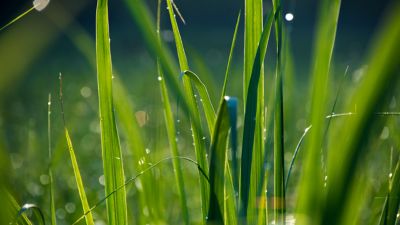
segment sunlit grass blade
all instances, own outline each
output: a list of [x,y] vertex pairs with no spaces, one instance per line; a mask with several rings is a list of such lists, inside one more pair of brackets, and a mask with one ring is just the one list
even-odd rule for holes
[[208,93],[207,89],[205,85],[197,75],[191,71],[187,70],[182,73],[183,76],[188,76],[190,79],[195,85],[196,89],[197,89],[200,96],[200,100],[203,106],[207,123],[209,129],[209,133],[212,134],[213,132],[213,128],[215,121],[215,111]]
[[[77,187],[82,205],[82,206],[84,213],[90,211],[90,208],[87,199],[86,194],[82,180],[79,168],[74,151],[74,149],[67,128],[65,128],[65,134],[67,142],[69,152],[74,172],[75,179],[76,181]],[[93,217],[91,213],[90,213],[86,215],[86,224],[89,225],[94,225]]]
[[236,23],[232,39],[230,50],[229,54],[226,68],[225,73],[224,81],[220,97],[219,105],[221,105],[224,98],[226,94],[227,83],[231,72],[231,62],[233,57],[234,49],[235,51],[237,32],[239,27],[241,15],[241,13],[240,11],[237,17]]
[[325,122],[327,88],[329,78],[330,68],[334,45],[341,1],[337,0],[332,1],[328,0],[323,0],[320,7],[315,40],[313,64],[313,73],[310,86],[311,90],[310,96],[311,104],[310,122],[313,126],[306,149],[307,151],[304,163],[304,169],[302,170],[299,194],[298,213],[304,214],[308,216],[309,221],[303,221],[299,220],[299,224],[319,224],[319,219],[321,207],[321,196],[323,185],[322,166],[320,160],[320,148],[323,142],[323,129]]
[[55,206],[54,187],[53,179],[52,164],[52,155],[51,128],[51,102],[52,104],[51,98],[51,94],[49,94],[48,99],[48,131],[47,129],[48,135],[48,143],[49,163],[48,169],[49,183],[49,189],[50,195],[49,193],[50,203],[50,211],[51,223],[52,225],[56,225],[56,215]]
[[[247,96],[244,122],[244,126],[242,148],[241,166],[240,189],[240,205],[241,217],[247,218],[246,217],[249,200],[250,184],[250,180],[252,164],[253,151],[255,134],[256,118],[258,103],[258,85],[261,74],[262,65],[264,60],[271,29],[273,20],[273,13],[271,12],[266,23],[257,49],[257,53],[254,62],[250,81]],[[251,193],[255,195],[257,193]]]
[[[81,176],[80,170],[78,164],[73,146],[66,124],[64,112],[63,102],[62,81],[62,76],[61,73],[59,77],[60,81],[60,101],[61,111],[63,122],[65,135],[68,149],[74,173],[74,175],[82,206],[83,210],[84,214],[85,213],[91,210],[90,209],[86,194]],[[89,225],[94,225],[94,222],[93,217],[91,213],[88,213],[85,218],[86,220],[86,224]],[[49,113],[50,111],[50,105],[52,104],[49,104]],[[50,101],[51,100],[49,96],[49,103]],[[47,128],[50,130],[50,126]]]
[[9,22],[5,25],[0,28],[0,32],[10,26],[14,23],[18,21],[20,19],[29,13],[36,8],[34,6],[32,7],[31,8],[27,10],[23,13],[19,15],[15,18]]
[[[202,138],[202,133],[199,110],[196,101],[191,81],[189,77],[183,77],[184,94],[184,98],[187,99],[189,110],[193,113],[189,114],[192,132],[195,151],[197,160],[203,169],[208,168],[206,156],[206,152],[204,142]],[[171,23],[174,36],[180,69],[182,72],[188,70],[189,70],[188,62],[179,30],[171,2],[171,0],[167,0],[167,4]],[[209,193],[207,181],[199,173],[200,179],[202,205],[203,219],[205,219],[205,215],[207,211],[208,205],[208,197]]]
[[[258,92],[256,97],[257,101],[256,108],[254,133],[252,139],[254,139],[251,152],[250,169],[251,170],[249,184],[249,191],[248,200],[246,200],[246,213],[247,223],[251,224],[255,223],[257,214],[256,210],[257,206],[257,199],[262,192],[261,189],[260,182],[264,176],[262,175],[264,156],[264,129],[265,125],[264,120],[264,73],[263,60],[261,63],[259,78],[257,78],[258,82],[251,84],[252,74],[260,41],[263,28],[263,0],[245,0],[244,27],[244,63],[243,86],[243,104],[246,113],[249,90],[256,88]],[[251,206],[247,209],[247,205]]]
[[392,85],[399,81],[398,70],[400,63],[400,46],[398,41],[400,38],[400,26],[397,25],[400,18],[400,5],[397,1],[390,9],[388,16],[380,28],[380,31],[374,40],[367,62],[369,66],[361,82],[345,106],[345,110],[353,109],[356,104],[357,108],[357,115],[349,117],[344,121],[345,129],[336,130],[332,137],[335,140],[341,140],[339,147],[337,142],[332,142],[329,146],[331,151],[335,151],[335,154],[328,154],[328,186],[326,200],[326,204],[321,214],[322,218],[321,224],[327,225],[336,224],[344,212],[342,206],[346,202],[348,195],[347,189],[348,185],[352,183],[356,175],[356,169],[364,155],[365,143],[365,138],[370,136],[369,131],[373,124],[375,112],[382,106],[382,100],[390,96],[390,92],[387,91]]
[[[105,186],[105,191],[106,195],[110,193],[118,187],[124,184],[125,179],[124,175],[122,154],[120,147],[119,138],[115,122],[113,106],[112,81],[112,69],[108,19],[108,0],[98,0],[96,12],[96,50],[97,72],[98,83],[99,105],[100,122],[101,132],[101,140]],[[107,199],[107,207],[108,223],[112,225],[117,224],[127,224],[127,214],[126,191],[124,187],[113,196]]]
[[[157,68],[159,77],[158,78],[160,84],[161,94],[163,104],[164,108],[164,116],[166,124],[167,134],[172,156],[174,157],[179,157],[178,147],[176,137],[176,132],[174,120],[168,93],[165,81],[161,66],[157,58]],[[175,158],[172,160],[173,164],[174,172],[177,186],[180,197],[180,201],[182,210],[182,214],[183,220],[185,224],[190,224],[189,212],[187,204],[186,193],[184,185],[184,181],[181,164],[178,158]],[[158,0],[157,15],[157,33],[159,39],[160,31],[161,11],[161,0]]]
[[[210,206],[208,211],[207,222],[210,224],[224,224],[223,220],[225,215],[225,174],[227,149],[227,143],[229,131],[231,128],[234,134],[236,129],[236,123],[231,125],[231,121],[236,121],[230,118],[231,116],[235,116],[236,112],[237,100],[226,96],[219,110],[214,129],[210,151],[211,156],[210,161],[209,177],[210,179],[210,201],[209,199]],[[236,142],[237,139],[231,138],[232,143]],[[228,196],[232,198],[235,196]],[[233,110],[233,113],[229,112]]]

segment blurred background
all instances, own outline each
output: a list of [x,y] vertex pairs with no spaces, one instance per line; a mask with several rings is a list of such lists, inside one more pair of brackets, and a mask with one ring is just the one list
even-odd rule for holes
[[[63,74],[65,116],[74,144],[90,203],[94,204],[104,195],[99,130],[96,73],[94,66],[95,54],[94,46],[96,0],[52,0],[47,8],[41,12],[33,11],[7,29],[0,32],[0,146],[5,153],[3,162],[9,161],[11,169],[9,176],[19,203],[33,202],[46,208],[48,204],[47,189],[49,178],[46,174],[48,162],[47,127],[47,94],[52,93],[52,144],[56,194],[57,217],[61,224],[69,224],[82,213],[63,133],[60,106],[58,99],[59,73]],[[110,30],[114,75],[126,88],[133,104],[136,118],[143,122],[142,127],[151,160],[155,161],[169,155],[161,101],[154,57],[146,49],[124,1],[109,0]],[[243,7],[243,0],[201,0],[174,0],[186,22],[179,25],[191,68],[207,83],[213,103],[217,103],[222,83],[237,14]],[[313,40],[319,1],[306,0],[302,1],[289,0],[284,2],[283,12],[294,14],[294,19],[286,23],[293,61],[291,72],[293,79],[286,87],[288,105],[285,114],[291,122],[286,127],[286,141],[289,161],[294,146],[307,124],[307,110],[308,82],[313,45]],[[367,54],[369,44],[391,1],[350,0],[342,2],[333,61],[333,81],[339,80],[348,66],[350,75],[344,84],[351,88],[367,65],[362,64]],[[228,88],[228,94],[242,99],[243,44],[243,26],[241,25],[234,57],[233,72]],[[4,3],[0,10],[0,27],[32,7],[32,2],[18,0]],[[170,190],[170,199],[177,199],[178,192],[167,184],[174,179],[171,164],[165,164],[154,170],[160,181],[159,190]],[[183,123],[177,127],[183,136],[180,146],[181,155],[194,156],[191,146],[189,125]],[[132,156],[122,134],[121,144],[125,155],[126,175],[130,177],[137,173],[136,169],[138,161]],[[167,15],[166,7],[163,3],[161,31],[162,38],[174,50],[173,37]],[[274,76],[274,51],[268,51],[265,68],[266,72],[267,96]],[[163,212],[170,222],[179,221],[178,201],[172,202],[160,200],[160,206],[175,205]],[[188,188],[193,215],[199,220],[200,214],[194,213],[200,208],[197,190]],[[188,186],[197,186],[197,172],[195,166],[183,163],[187,172]],[[100,224],[104,223],[104,204],[95,216]],[[155,16],[156,0],[146,0],[147,4]],[[265,1],[264,13],[268,13],[272,7],[270,1]],[[400,109],[393,100],[389,105],[393,111]],[[129,189],[133,198],[138,187]],[[137,213],[147,213],[135,211],[134,202],[130,201],[131,209]],[[333,82],[332,91],[336,92],[337,82]],[[383,141],[390,134],[383,133]],[[175,110],[178,120],[180,114],[179,110]]]

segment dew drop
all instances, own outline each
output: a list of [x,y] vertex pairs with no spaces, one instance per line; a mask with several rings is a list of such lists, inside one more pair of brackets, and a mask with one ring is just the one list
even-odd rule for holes
[[160,76],[157,77],[158,81],[162,81],[162,77]]
[[145,150],[146,154],[150,154],[150,149],[146,148]]
[[33,3],[34,8],[38,11],[41,11],[46,8],[50,1],[51,0],[34,0]]
[[294,17],[295,16],[291,13],[286,13],[285,16],[285,20],[289,22],[293,21]]

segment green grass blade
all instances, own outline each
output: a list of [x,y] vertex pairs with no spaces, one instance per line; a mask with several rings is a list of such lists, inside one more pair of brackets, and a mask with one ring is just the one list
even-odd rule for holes
[[356,104],[357,108],[357,116],[347,117],[345,123],[346,129],[336,130],[332,137],[336,140],[341,140],[340,145],[336,143],[329,145],[329,150],[335,150],[335,154],[328,154],[328,186],[326,200],[326,204],[322,213],[322,225],[337,224],[338,219],[342,216],[343,212],[342,207],[347,198],[347,187],[354,179],[356,175],[356,168],[364,154],[364,149],[365,139],[369,134],[368,132],[372,126],[375,113],[380,107],[382,103],[382,99],[386,99],[391,93],[387,91],[389,86],[399,81],[398,70],[400,63],[400,46],[398,41],[400,38],[400,26],[397,25],[400,18],[400,3],[395,3],[391,8],[389,15],[381,26],[378,35],[374,40],[368,59],[368,69],[364,75],[363,79],[345,106],[345,110],[353,109]]
[[400,202],[400,162],[399,160],[396,167],[394,172],[391,176],[389,191],[388,204],[388,211],[386,219],[386,224],[396,224],[396,222],[399,210]]
[[[66,137],[67,145],[74,173],[75,180],[77,185],[77,187],[83,210],[84,213],[89,212],[90,210],[86,194],[81,176],[80,170],[76,159],[75,153],[71,139],[67,128],[65,119],[63,102],[62,81],[62,77],[61,72],[59,76],[60,82],[60,90],[59,95],[60,93],[60,99],[61,113],[63,121],[65,137]],[[88,213],[85,218],[86,220],[86,224],[89,225],[94,225],[93,217],[91,213]],[[49,111],[50,109],[50,103],[49,105]]]
[[237,17],[236,23],[232,39],[229,55],[227,65],[226,67],[224,81],[220,97],[219,105],[221,105],[225,95],[226,95],[227,81],[228,83],[229,76],[231,72],[231,63],[233,56],[234,50],[236,45],[236,41],[237,33],[239,27],[241,15],[241,13],[240,11]]
[[282,64],[283,56],[282,58],[283,34],[283,29],[281,4],[281,0],[272,0],[275,16],[275,35],[277,56],[275,78],[275,91],[274,124],[274,209],[274,219],[277,224],[285,224],[285,209],[286,205],[285,194],[284,156],[284,132],[283,87],[283,77],[282,73],[284,68]]
[[48,99],[48,137],[49,165],[48,169],[49,181],[49,188],[50,192],[49,196],[50,200],[50,209],[51,223],[52,225],[56,225],[56,217],[55,206],[54,187],[52,165],[51,160],[52,160],[51,133],[51,94],[49,94]]
[[[105,185],[105,191],[106,195],[110,193],[119,186],[123,185],[125,180],[122,160],[122,156],[117,129],[116,126],[113,108],[112,85],[112,73],[111,54],[109,38],[108,15],[108,0],[98,0],[96,14],[96,50],[97,72],[98,83],[99,103],[99,108],[101,132],[101,142],[102,150]],[[115,196],[110,197],[107,202],[108,223],[112,225],[117,224],[127,224],[127,215],[126,192],[125,188],[121,188]]]
[[252,160],[254,143],[256,120],[255,120],[257,111],[258,99],[258,87],[259,80],[261,73],[262,66],[267,48],[267,44],[269,39],[273,18],[273,13],[270,13],[266,24],[265,24],[261,39],[259,43],[256,56],[253,67],[252,74],[249,85],[247,96],[245,115],[242,147],[240,188],[241,208],[240,206],[241,216],[246,217],[249,200],[250,182]]
[[[236,110],[235,106],[237,106],[236,99],[227,97],[225,99],[222,103],[216,121],[210,149],[211,158],[210,159],[210,170],[209,174],[210,182],[210,201],[209,199],[210,206],[208,211],[207,222],[210,224],[224,224],[223,219],[225,215],[225,170],[226,166],[227,144],[229,129],[232,129],[232,133],[235,133],[236,128],[236,124],[231,124],[232,119],[231,116],[236,116]],[[231,138],[231,141],[236,142],[237,139]],[[233,110],[233,113],[229,112]]]
[[[187,100],[190,112],[192,112],[190,115],[190,121],[193,135],[193,139],[196,156],[197,160],[203,169],[208,168],[204,143],[202,139],[202,133],[200,123],[200,116],[198,108],[194,94],[192,86],[191,81],[188,77],[183,77],[184,96]],[[171,23],[174,36],[180,69],[182,72],[190,69],[189,68],[183,44],[179,30],[172,7],[171,0],[167,0],[167,4]],[[205,215],[207,211],[208,205],[208,185],[206,180],[199,173],[200,179],[201,193],[203,218],[205,219]]]
[[[168,93],[165,81],[161,66],[157,58],[157,68],[159,76],[158,78],[160,85],[161,95],[164,108],[164,116],[166,123],[167,134],[172,156],[174,159],[172,160],[176,182],[178,189],[182,211],[183,220],[185,224],[189,224],[190,222],[188,206],[187,207],[186,193],[184,185],[184,181],[181,164],[177,157],[179,156],[178,147],[176,139],[176,132],[173,115],[170,102]],[[161,0],[158,0],[157,15],[157,35],[160,40],[160,28]]]
[[128,9],[137,25],[145,43],[153,55],[158,56],[159,62],[163,70],[165,77],[164,77],[167,85],[169,89],[175,97],[179,98],[182,107],[185,113],[189,115],[195,114],[191,107],[189,107],[189,100],[185,97],[184,90],[179,86],[181,86],[178,81],[179,73],[177,68],[176,63],[170,52],[157,37],[155,24],[152,18],[151,14],[149,10],[145,5],[142,0],[125,0]]
[[[74,150],[71,139],[68,132],[67,128],[65,128],[65,135],[67,142],[69,152],[74,172],[75,179],[76,181],[77,187],[82,205],[84,213],[85,213],[91,210],[90,209],[84,188],[79,168],[74,151]],[[85,218],[86,220],[86,224],[89,225],[94,225],[93,217],[91,213],[88,213]]]
[[297,156],[299,152],[300,148],[302,145],[304,139],[309,131],[312,127],[311,125],[304,130],[304,132],[298,142],[294,151],[292,159],[290,163],[288,171],[285,182],[285,191],[287,191],[288,184],[290,179],[291,173],[292,170]]
[[244,24],[245,28],[244,45],[244,66],[243,99],[244,104],[247,99],[248,90],[252,73],[257,50],[262,32],[263,28],[263,16],[262,7],[263,5],[261,0],[245,0],[245,15]]
[[325,122],[327,87],[330,67],[333,51],[336,34],[337,24],[340,8],[340,0],[325,0],[321,2],[317,27],[315,45],[314,47],[313,76],[311,80],[311,106],[310,121],[313,126],[307,147],[307,153],[305,157],[305,162],[300,185],[299,203],[298,207],[299,213],[309,215],[311,220],[306,222],[300,221],[300,224],[307,223],[318,224],[318,218],[320,214],[321,206],[319,200],[319,195],[323,186],[322,166],[320,160],[320,148],[323,142],[323,129]]
[[197,89],[200,96],[200,100],[203,106],[207,123],[209,129],[209,133],[212,134],[213,132],[213,128],[215,121],[215,111],[208,93],[207,89],[205,85],[196,74],[191,71],[187,70],[188,71],[184,71],[182,75],[184,76],[188,76],[190,79],[195,85]]

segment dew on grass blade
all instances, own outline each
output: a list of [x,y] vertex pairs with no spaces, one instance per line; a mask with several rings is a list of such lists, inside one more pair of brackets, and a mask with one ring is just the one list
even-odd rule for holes
[[34,8],[38,11],[41,11],[46,8],[50,1],[51,0],[34,0],[33,3]]

